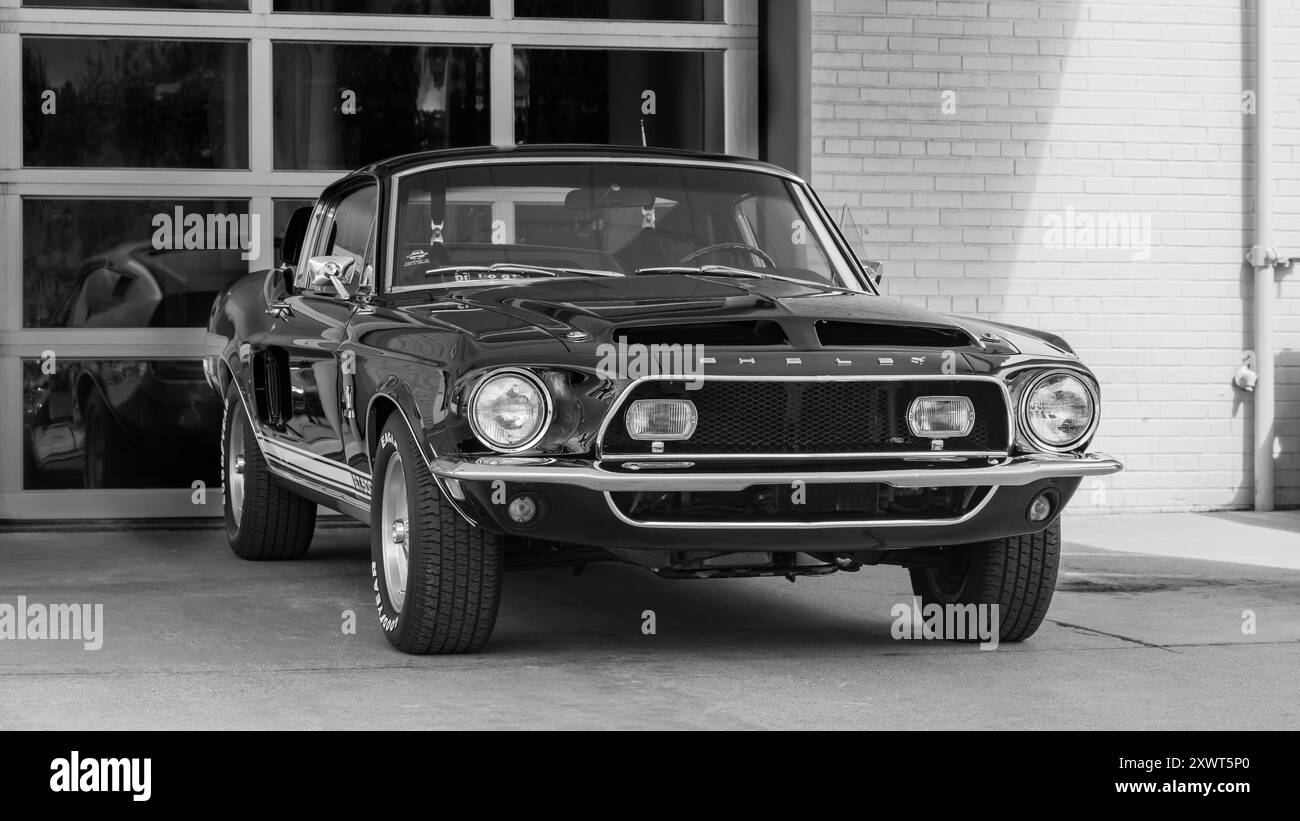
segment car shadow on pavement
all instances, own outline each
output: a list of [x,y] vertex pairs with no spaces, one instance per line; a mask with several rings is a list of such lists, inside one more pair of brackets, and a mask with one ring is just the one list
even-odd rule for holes
[[543,649],[546,645],[652,653],[751,652],[757,647],[772,651],[808,648],[857,650],[903,644],[890,638],[890,609],[906,589],[906,580],[896,568],[876,568],[877,581],[889,580],[888,588],[900,588],[900,595],[888,595],[880,583],[868,592],[862,574],[839,574],[824,578],[803,578],[793,584],[781,578],[689,580],[665,580],[641,568],[604,563],[588,566],[580,576],[565,568],[517,571],[507,574],[501,616],[490,651],[503,652]]
[[[649,570],[613,562],[592,562],[578,575],[568,566],[509,570],[504,576],[501,608],[494,635],[483,653],[500,658],[580,655],[689,658],[707,655],[795,654],[810,647],[827,654],[870,652],[874,655],[977,651],[977,645],[892,639],[893,606],[912,603],[907,573],[897,567],[877,567],[790,582],[783,578],[679,580],[659,579]],[[370,574],[369,530],[361,528],[321,528],[308,555],[293,562],[243,562],[229,552],[222,531],[150,530],[88,534],[72,544],[58,534],[10,535],[8,567],[20,589],[53,600],[79,600],[95,589],[124,628],[149,632],[148,624],[166,622],[177,635],[258,637],[269,634],[309,643],[300,649],[308,659],[322,627],[346,609],[357,613],[357,634],[366,658],[404,658],[386,643],[374,619]],[[403,657],[416,666],[438,663]],[[145,619],[137,627],[129,618]]]
[[[769,652],[795,651],[812,647],[825,651],[870,649],[873,654],[978,651],[978,645],[895,640],[891,637],[892,607],[913,602],[906,571],[895,567],[866,567],[856,573],[840,572],[827,577],[803,577],[792,583],[783,578],[666,580],[653,575],[652,571],[616,562],[591,562],[578,574],[569,566],[511,569],[504,575],[502,604],[493,637],[483,652],[490,655],[591,652],[692,656],[699,653],[752,653],[757,648]],[[289,566],[313,565],[333,577],[335,568],[362,580],[369,580],[369,530],[361,528],[318,534],[318,541],[306,558]],[[361,618],[370,620],[369,608]]]

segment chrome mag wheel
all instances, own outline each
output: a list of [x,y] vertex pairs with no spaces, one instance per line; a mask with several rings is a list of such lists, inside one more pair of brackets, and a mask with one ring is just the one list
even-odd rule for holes
[[407,484],[402,458],[398,453],[393,453],[387,462],[382,489],[381,531],[383,571],[390,602],[395,612],[401,612],[406,596],[409,561],[409,522]]

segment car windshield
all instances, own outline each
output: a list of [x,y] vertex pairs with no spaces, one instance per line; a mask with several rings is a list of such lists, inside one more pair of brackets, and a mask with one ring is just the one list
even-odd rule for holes
[[862,289],[852,268],[802,188],[778,175],[742,168],[626,162],[556,162],[459,165],[408,174],[398,179],[388,280],[391,291],[460,283],[562,276],[708,275],[728,269],[852,289]]

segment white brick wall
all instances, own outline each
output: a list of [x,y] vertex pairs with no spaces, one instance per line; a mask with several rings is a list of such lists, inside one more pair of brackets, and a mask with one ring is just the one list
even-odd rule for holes
[[[1102,380],[1104,421],[1095,447],[1120,455],[1129,469],[1107,481],[1105,494],[1081,493],[1075,509],[1176,510],[1250,507],[1252,399],[1229,384],[1243,349],[1251,346],[1252,276],[1241,260],[1253,237],[1253,117],[1242,114],[1241,95],[1253,74],[1253,9],[1234,0],[939,2],[932,0],[815,0],[813,27],[813,182],[832,210],[847,204],[868,233],[869,252],[886,260],[886,293],[939,310],[978,315],[1055,331],[1071,342]],[[1300,249],[1300,9],[1279,0],[1275,109],[1279,244]],[[1300,270],[1278,277],[1278,506],[1300,506]],[[1146,260],[1123,248],[1048,249],[1044,218],[1076,214],[1149,214],[1151,250]],[[955,91],[955,114],[943,113],[943,91]]]

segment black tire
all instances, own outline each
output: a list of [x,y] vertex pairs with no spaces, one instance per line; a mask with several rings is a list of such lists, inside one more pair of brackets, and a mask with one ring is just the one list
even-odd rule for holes
[[85,489],[104,489],[124,487],[123,478],[123,464],[127,450],[125,436],[106,403],[97,391],[92,388],[83,412],[85,423],[85,449],[83,477]]
[[1057,579],[1061,540],[1060,523],[1058,518],[1041,532],[945,549],[944,554],[952,554],[941,567],[909,567],[913,591],[924,604],[998,604],[1000,642],[1019,642],[1032,636],[1040,626],[1051,604]]
[[[499,607],[503,566],[503,537],[467,523],[443,498],[439,486],[419,452],[406,425],[396,415],[388,421],[381,434],[374,463],[371,536],[373,589],[381,627],[391,644],[409,654],[444,654],[477,652],[491,637]],[[401,462],[393,468],[404,475],[406,506],[406,583],[400,607],[394,604],[384,563],[384,502],[389,464],[397,456]]]
[[35,439],[29,430],[24,429],[23,459],[23,488],[32,489],[39,488],[45,483],[45,479],[40,470],[35,457]]
[[[308,552],[314,532],[318,505],[299,496],[279,483],[269,471],[236,386],[232,383],[226,395],[221,442],[221,469],[223,510],[229,546],[238,557],[248,560],[292,560],[301,558]],[[235,421],[241,422],[244,463],[242,504],[237,517],[227,477],[227,467],[232,446],[231,429]]]

